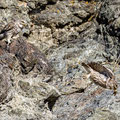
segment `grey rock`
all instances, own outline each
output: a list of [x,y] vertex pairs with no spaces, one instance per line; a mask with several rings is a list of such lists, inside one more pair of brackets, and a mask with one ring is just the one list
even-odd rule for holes
[[[107,54],[106,58],[110,61],[114,60],[113,59],[118,57],[119,56],[119,52],[118,52],[120,47],[119,43],[118,42],[119,40],[119,29],[118,31],[119,27],[118,29],[119,23],[119,0],[115,1],[110,0],[110,1],[107,0],[107,2],[106,0],[100,10],[98,17],[98,21],[102,26],[102,30],[103,38],[105,42],[106,50]],[[117,45],[116,43],[117,43],[118,43]]]
[[[14,46],[16,50],[13,50],[13,54],[15,52],[24,56],[21,63],[20,61],[21,57],[14,58],[9,52],[10,52],[6,47],[5,41],[0,41],[0,58],[3,56],[10,56],[6,59],[2,59],[3,64],[0,63],[0,71],[6,71],[1,76],[0,86],[1,92],[0,91],[2,104],[0,104],[0,119],[3,120],[86,120],[99,118],[100,119],[104,118],[107,119],[120,119],[120,103],[119,105],[120,98],[119,94],[120,90],[119,83],[119,72],[120,74],[119,66],[115,65],[115,62],[111,63],[109,62],[116,60],[119,64],[119,53],[120,49],[119,40],[120,35],[119,32],[119,17],[120,13],[119,4],[119,0],[114,1],[112,0],[95,0],[94,2],[91,0],[87,1],[73,0],[66,1],[62,0],[0,0],[0,29],[14,18],[23,19],[26,21],[26,27],[22,31],[21,37],[24,36],[28,44],[33,46],[37,46],[38,50],[37,54],[45,53],[45,54],[53,67],[53,73],[50,75],[45,74],[35,70],[36,69],[31,69],[32,65],[31,64],[27,64],[25,60],[28,60],[28,63],[32,62],[31,56],[29,52],[33,53],[34,49],[30,50],[25,54],[23,43],[22,45]],[[115,72],[115,76],[117,80],[118,84],[118,92],[116,96],[113,95],[113,91],[104,89],[97,86],[91,83],[89,79],[83,79],[84,74],[84,70],[80,63],[83,62],[91,62],[91,61],[104,63],[107,59],[109,64],[105,63],[105,65]],[[22,62],[28,71],[26,75],[23,75],[20,68]],[[40,62],[40,58],[38,61],[37,68],[41,69]],[[10,85],[10,87],[7,86],[7,81]],[[4,65],[8,66],[5,69]],[[16,39],[13,40],[16,42]],[[36,59],[36,56],[33,57]]]
[[40,76],[35,78],[34,78],[32,74],[28,77],[23,75],[19,76],[16,76],[15,81],[15,83],[13,87],[11,92],[14,93],[11,100],[7,103],[1,106],[1,108],[2,112],[0,112],[1,116],[1,120],[7,119],[9,120],[13,119],[16,120],[36,119],[34,120],[40,119],[44,120],[49,119],[47,120],[52,120],[53,116],[50,110],[52,106],[52,104],[53,106],[60,95],[60,93],[55,87],[50,85],[47,83],[41,82]]
[[95,115],[94,113],[93,117],[88,118],[87,120],[118,120],[118,118],[116,114],[111,112],[111,111],[103,109],[98,109],[95,111]]

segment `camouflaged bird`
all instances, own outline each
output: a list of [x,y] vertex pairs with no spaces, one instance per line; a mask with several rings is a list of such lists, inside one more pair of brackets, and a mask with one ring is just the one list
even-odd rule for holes
[[93,62],[86,64],[87,63],[82,63],[82,66],[87,70],[88,74],[86,77],[91,79],[92,81],[98,85],[100,85],[100,86],[108,89],[112,89],[114,91],[114,95],[116,95],[117,91],[117,87],[118,87],[116,80],[115,82],[115,77],[113,72],[109,69],[98,63]]
[[13,21],[9,23],[2,28],[2,30],[0,30],[0,40],[4,39],[5,37],[8,44],[12,43],[11,42],[11,38],[15,37],[15,35],[16,37],[18,33],[22,30],[25,25],[25,21],[23,20],[13,20]]

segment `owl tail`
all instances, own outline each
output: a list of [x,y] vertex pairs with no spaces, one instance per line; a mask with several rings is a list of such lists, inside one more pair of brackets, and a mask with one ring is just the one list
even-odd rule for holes
[[92,70],[90,66],[83,62],[82,65],[86,70],[87,72],[91,72]]
[[1,33],[0,36],[0,40],[4,39],[5,38],[5,34],[3,33]]

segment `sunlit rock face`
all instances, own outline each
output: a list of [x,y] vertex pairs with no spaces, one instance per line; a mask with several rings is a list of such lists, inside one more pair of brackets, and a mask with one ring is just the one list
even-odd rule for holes
[[[119,43],[120,31],[119,33],[120,25],[120,11],[119,0],[115,1],[111,0],[72,0],[5,0],[0,0],[0,34],[4,27],[15,19],[25,21],[24,27],[20,31],[17,36],[11,38],[12,42],[8,44],[5,38],[1,38],[0,43],[0,120],[97,120],[104,119],[119,120],[120,112],[120,93],[119,80],[120,76],[119,63],[119,55],[120,47]],[[102,64],[113,72],[118,86],[116,96],[112,90],[106,89],[96,84],[92,83],[90,79],[83,79],[86,73],[81,63],[86,63],[93,62]]]

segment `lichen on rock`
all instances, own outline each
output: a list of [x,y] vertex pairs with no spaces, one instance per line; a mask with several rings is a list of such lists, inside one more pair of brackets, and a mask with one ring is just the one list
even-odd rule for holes
[[[119,73],[120,75],[119,65],[120,59],[119,54],[120,50],[119,39],[120,35],[119,31],[120,27],[120,11],[119,0],[115,1],[111,0],[43,0],[0,0],[0,33],[3,33],[3,28],[10,23],[14,24],[13,20],[16,19],[25,21],[25,25],[17,35],[11,37],[11,41],[9,45],[6,37],[0,39],[0,120],[81,120],[120,119],[120,106],[119,102],[120,100]],[[95,84],[91,84],[90,79],[84,79],[85,72],[81,64],[82,62],[86,63],[91,62],[95,62],[100,64],[104,64],[105,67],[110,68],[112,72],[114,72],[115,77],[118,84],[118,92],[115,97],[110,89],[105,89]]]

